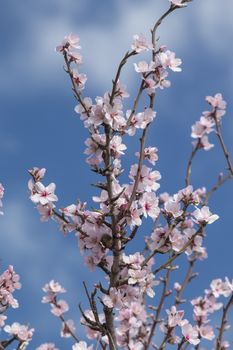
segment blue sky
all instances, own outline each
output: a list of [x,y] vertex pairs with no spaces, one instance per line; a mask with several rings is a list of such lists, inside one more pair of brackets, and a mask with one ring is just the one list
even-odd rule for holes
[[[58,206],[62,207],[72,203],[78,198],[91,204],[93,188],[89,185],[98,179],[89,170],[83,154],[86,132],[74,111],[75,102],[72,95],[69,81],[62,68],[62,57],[54,53],[54,48],[70,31],[80,35],[84,62],[82,71],[87,73],[88,79],[86,94],[91,97],[100,96],[111,87],[111,81],[119,61],[130,46],[133,34],[142,32],[149,37],[149,31],[155,20],[168,6],[168,0],[105,0],[101,1],[85,0],[0,0],[1,7],[0,20],[1,53],[0,58],[0,180],[6,188],[4,207],[5,214],[0,223],[1,247],[0,255],[2,271],[11,263],[22,276],[23,289],[17,294],[22,308],[14,312],[14,320],[29,323],[37,329],[31,348],[38,346],[41,342],[50,341],[65,345],[59,338],[60,323],[49,312],[48,306],[40,304],[42,286],[52,278],[59,280],[68,290],[67,298],[73,307],[70,316],[78,321],[77,304],[83,298],[82,281],[88,279],[90,286],[94,279],[83,266],[74,236],[63,237],[54,223],[41,223],[38,215],[28,197],[27,183],[28,179],[27,169],[36,166],[48,168],[45,183],[53,182],[57,183]],[[177,12],[165,21],[159,32],[160,44],[165,44],[183,60],[183,73],[170,75],[173,87],[158,93],[156,105],[157,118],[150,132],[148,143],[159,148],[159,161],[156,168],[162,173],[161,191],[175,192],[184,185],[185,162],[191,150],[190,127],[206,108],[204,97],[221,91],[228,103],[227,114],[224,118],[223,130],[228,147],[233,154],[232,136],[233,132],[233,104],[232,100],[233,82],[232,47],[233,25],[232,17],[233,5],[231,0],[214,0],[194,1],[188,7]],[[206,243],[209,259],[199,264],[200,280],[192,290],[192,296],[199,295],[214,277],[232,276],[232,183],[227,183],[216,195],[210,206],[212,211],[219,214],[220,220],[209,227]],[[215,139],[215,148],[208,152],[201,152],[196,159],[192,177],[194,186],[211,186],[215,181],[219,172],[224,169],[225,163]],[[130,62],[122,77],[122,82],[126,84],[133,98],[139,79],[134,72],[133,63],[139,61],[138,56]],[[124,159],[127,168],[138,145],[138,139],[130,139],[129,152]]]

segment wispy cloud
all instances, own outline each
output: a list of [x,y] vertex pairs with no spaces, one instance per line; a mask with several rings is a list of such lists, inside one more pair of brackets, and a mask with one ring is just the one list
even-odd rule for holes
[[[105,18],[112,17],[112,21],[95,20],[95,15],[91,12],[94,4],[90,1],[80,1],[75,5],[73,1],[60,0],[54,4],[54,10],[49,12],[49,5],[42,1],[39,8],[33,2],[27,5],[19,3],[8,10],[17,13],[16,29],[17,33],[17,40],[4,54],[3,62],[0,67],[1,79],[0,87],[5,93],[18,95],[42,89],[56,86],[56,82],[63,80],[63,73],[61,69],[62,61],[53,49],[67,33],[75,32],[80,34],[83,46],[83,54],[85,58],[85,68],[88,72],[91,84],[100,88],[106,88],[110,83],[120,59],[130,47],[133,34],[140,32],[150,35],[149,30],[156,19],[168,5],[167,1],[156,2],[152,0],[144,2],[137,1],[113,2],[113,6],[109,5],[95,9],[96,13],[105,10]],[[167,43],[178,50],[183,49],[188,40],[187,21],[192,12],[183,12],[176,18],[172,15],[164,26],[162,33],[162,43]],[[127,69],[125,77],[132,84],[132,70]],[[7,61],[8,68],[6,71],[4,61]],[[49,2],[52,10],[54,2]],[[24,89],[19,89],[23,82]]]

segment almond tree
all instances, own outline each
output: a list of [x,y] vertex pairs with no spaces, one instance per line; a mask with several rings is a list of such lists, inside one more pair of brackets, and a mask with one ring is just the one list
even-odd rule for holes
[[[114,350],[119,349],[139,350],[156,349],[162,350],[171,346],[177,349],[200,349],[203,340],[211,341],[213,349],[220,350],[230,348],[230,343],[224,339],[224,333],[229,327],[227,320],[228,314],[233,302],[233,282],[226,278],[213,280],[202,296],[192,300],[193,320],[186,319],[188,303],[183,297],[184,289],[197,276],[194,271],[195,263],[207,257],[206,249],[203,245],[207,225],[214,223],[219,218],[217,214],[212,214],[208,205],[209,200],[216,190],[233,177],[233,165],[221,131],[222,119],[226,111],[226,103],[220,93],[205,98],[209,108],[191,128],[192,148],[185,175],[185,187],[171,195],[164,191],[159,192],[161,175],[159,171],[154,169],[158,158],[157,148],[146,144],[147,131],[156,117],[156,90],[168,88],[170,84],[168,77],[170,71],[180,72],[182,61],[164,45],[160,46],[157,34],[158,28],[167,16],[187,6],[190,1],[180,0],[170,0],[170,7],[156,22],[151,30],[150,41],[142,34],[134,35],[131,47],[125,54],[120,62],[110,90],[94,100],[83,95],[87,76],[79,70],[82,59],[79,36],[69,34],[55,50],[63,56],[65,71],[70,79],[74,96],[77,102],[75,109],[87,130],[88,137],[85,142],[86,148],[84,152],[87,156],[86,162],[99,178],[95,185],[98,192],[93,198],[94,208],[88,209],[87,204],[80,201],[58,209],[55,204],[58,200],[55,191],[56,187],[53,182],[46,186],[42,183],[46,169],[34,167],[29,171],[31,178],[29,182],[30,198],[37,208],[43,221],[54,220],[65,234],[75,233],[79,243],[80,251],[90,271],[101,270],[104,278],[91,287],[84,282],[83,287],[90,307],[85,311],[80,303],[81,323],[85,328],[87,336],[91,341],[91,345],[80,339],[79,332],[73,321],[65,319],[65,314],[69,309],[68,303],[59,296],[66,291],[57,281],[52,280],[43,287],[45,294],[41,302],[50,304],[52,313],[62,321],[61,337],[72,337],[74,341],[73,350],[81,350],[97,348]],[[194,189],[191,183],[191,169],[197,153],[202,150],[209,151],[214,145],[209,142],[210,133],[215,133],[226,161],[227,170],[220,175],[216,184],[210,190],[204,187]],[[0,341],[3,350],[14,341],[18,341],[18,349],[23,349],[28,345],[34,330],[16,323],[4,327],[5,317],[3,313],[10,307],[16,307],[17,303],[11,293],[19,287],[18,277],[10,266],[0,278],[1,311],[0,325],[10,335],[10,339]],[[120,81],[122,70],[132,57],[136,57],[146,50],[151,57],[146,61],[137,61],[134,65],[136,73],[141,77],[138,91],[129,110],[124,109],[124,100],[130,96],[125,87]],[[135,154],[135,163],[130,166],[128,178],[124,177],[121,161],[127,149],[126,142],[128,138],[139,135],[139,149]],[[145,243],[141,250],[129,255],[129,249],[138,236],[143,234],[142,225],[146,218],[151,219],[153,224],[150,235],[145,236]],[[171,284],[171,275],[178,269],[177,260],[182,254],[187,257],[188,268],[184,279]],[[212,314],[222,308],[223,312],[218,327],[210,322]],[[36,350],[56,350],[55,345],[51,343],[44,343]],[[139,110],[139,102],[142,97],[148,99],[144,110]],[[219,298],[227,298],[225,307]],[[1,189],[0,198],[4,195]]]

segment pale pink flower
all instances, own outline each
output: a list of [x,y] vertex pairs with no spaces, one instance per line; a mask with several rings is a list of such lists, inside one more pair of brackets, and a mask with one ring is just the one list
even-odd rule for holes
[[93,345],[89,346],[86,345],[88,344],[84,341],[79,341],[81,342],[76,343],[72,346],[72,350],[91,350],[93,349]]
[[61,337],[67,338],[72,337],[72,333],[74,333],[76,328],[75,329],[74,321],[72,320],[68,320],[62,323],[62,328],[60,333]]
[[19,324],[18,322],[14,322],[10,327],[10,325],[6,325],[4,328],[4,331],[9,334],[16,337],[18,340],[23,341],[30,341],[32,338],[34,331],[34,329],[33,328],[29,329],[29,327],[24,325]]
[[211,106],[215,108],[222,109],[224,110],[226,107],[226,101],[223,100],[222,95],[221,93],[217,93],[214,97],[210,96],[206,96],[206,100]]
[[144,259],[143,255],[138,252],[134,254],[131,254],[128,256],[124,254],[123,256],[123,260],[125,264],[130,265],[135,269],[141,269],[141,264],[144,260]]
[[156,78],[156,88],[158,88],[162,89],[167,88],[171,86],[171,82],[165,78],[169,77],[168,76],[168,72],[162,67],[157,67],[155,76]]
[[181,290],[182,286],[181,287],[180,283],[176,282],[175,281],[174,286],[175,291],[179,292]]
[[172,3],[171,4],[176,6],[181,7],[187,6],[187,2],[183,0],[168,0]]
[[176,72],[183,70],[179,67],[182,63],[181,59],[175,57],[175,53],[170,51],[171,50],[168,50],[164,52],[163,51],[158,54],[159,59],[161,64],[164,69],[169,68],[173,71]]
[[141,61],[137,63],[134,63],[135,71],[138,73],[145,73],[153,71],[155,68],[155,62],[151,61],[149,64],[145,61]]
[[225,278],[225,282],[220,279],[216,279],[212,281],[210,285],[213,295],[217,298],[222,295],[225,297],[227,297],[232,293],[233,289],[233,284],[231,284],[228,278]]
[[75,112],[81,115],[80,119],[82,120],[86,120],[88,116],[87,117],[87,112],[85,111],[89,111],[90,112],[92,108],[92,102],[91,98],[87,97],[86,96],[83,100],[83,103],[85,107],[84,109],[83,105],[79,104],[74,108]]
[[181,321],[184,315],[184,310],[180,310],[178,311],[175,306],[172,306],[170,310],[166,310],[166,311],[168,315],[168,326],[173,328],[174,327],[178,325],[179,326],[181,325]]
[[125,154],[124,152],[127,148],[125,144],[122,143],[122,138],[120,136],[116,135],[115,137],[114,135],[110,142],[110,147],[112,156],[115,157],[121,157],[119,156]]
[[75,83],[76,84],[79,91],[83,90],[85,86],[86,80],[87,82],[87,78],[86,74],[79,73],[77,70],[72,70],[72,76]]
[[156,116],[156,112],[154,111],[150,108],[146,108],[143,112],[138,113],[135,117],[136,121],[135,126],[137,128],[145,129],[147,125],[151,123]]
[[42,204],[37,205],[37,209],[41,216],[40,220],[43,222],[48,221],[48,219],[53,217],[54,213],[53,212],[53,208],[55,207],[53,203],[52,204],[51,202],[46,205],[40,205]]
[[38,348],[37,346],[36,350],[60,350],[57,348],[56,347],[54,343],[45,343],[41,344]]
[[41,182],[36,182],[34,188],[35,193],[30,196],[30,199],[35,203],[40,203],[41,205],[45,205],[51,202],[56,201],[58,200],[57,196],[54,193],[56,186],[54,183],[50,183],[46,188]]
[[122,98],[128,98],[130,96],[126,89],[126,86],[121,84],[118,80],[117,85],[117,96],[120,96]]
[[192,327],[192,325],[188,323],[186,323],[182,326],[181,327],[182,333],[186,341],[188,341],[190,344],[195,345],[199,344],[200,340],[198,337],[198,332],[195,327]]
[[46,169],[44,168],[33,167],[33,168],[28,170],[28,171],[33,177],[33,178],[35,181],[36,182],[40,181],[44,176],[46,172]]
[[144,193],[142,197],[139,201],[140,205],[141,205],[143,210],[143,214],[145,217],[149,216],[154,220],[157,218],[160,212],[160,209],[158,205],[159,201],[154,192],[147,192],[149,193]]
[[127,215],[127,223],[132,229],[136,224],[136,226],[140,226],[142,222],[142,221],[140,217],[142,214],[142,208],[138,209],[137,204],[134,202],[133,202],[130,208],[130,212],[128,217]]
[[[144,149],[144,159],[148,160],[151,164],[155,165],[155,164],[158,159],[158,153],[157,155],[158,149],[155,147],[149,147]],[[136,152],[135,155],[139,158],[140,155],[139,152]]]
[[192,214],[194,218],[195,218],[198,223],[203,224],[210,224],[219,219],[219,216],[216,214],[212,214],[207,206],[203,206],[201,209],[197,208]]
[[65,50],[76,49],[81,49],[81,45],[80,47],[79,42],[80,40],[78,36],[71,33],[63,39],[62,43],[56,47],[56,51],[59,52],[64,52]]
[[180,203],[172,199],[169,199],[169,200],[165,202],[164,207],[165,210],[168,215],[173,217],[176,218],[180,217],[183,213],[183,210],[181,210],[181,206]]
[[5,321],[7,318],[8,317],[4,315],[0,315],[0,328],[1,328],[5,325]]
[[55,303],[57,304],[51,304],[51,314],[52,312],[55,316],[59,317],[69,310],[69,306],[65,300],[60,300]]
[[206,339],[208,340],[212,340],[216,337],[215,336],[213,329],[211,325],[201,325],[199,328],[199,330],[201,337]]
[[213,294],[217,299],[221,294],[222,296],[222,291],[223,283],[222,279],[218,278],[219,279],[215,279],[211,282],[210,287]]
[[144,82],[146,89],[147,93],[150,95],[155,92],[155,91],[157,84],[154,79],[150,78],[146,78],[144,81]]
[[78,52],[74,52],[68,51],[68,55],[71,61],[73,61],[78,65],[82,64],[82,55]]
[[41,289],[45,292],[57,294],[60,293],[65,293],[66,291],[59,283],[53,280],[50,281],[50,282],[45,285],[45,286]]
[[200,138],[205,135],[203,134],[208,134],[213,131],[213,128],[214,124],[213,120],[209,119],[206,118],[202,116],[200,119],[200,121],[198,121],[192,126],[192,130],[191,137],[196,138]]
[[148,43],[147,40],[143,34],[137,35],[139,34],[137,34],[133,36],[133,43],[130,47],[138,53],[145,50],[149,50],[153,48],[152,44]]
[[170,241],[172,244],[172,248],[173,250],[178,252],[182,250],[185,245],[188,241],[188,237],[185,235],[181,234],[179,230],[175,228],[176,229],[173,229],[169,236]]
[[204,148],[203,149],[207,151],[214,147],[214,146],[215,145],[210,143],[207,135],[203,135],[199,141],[200,145],[200,147]]
[[118,310],[122,308],[123,307],[122,298],[121,292],[115,288],[111,287],[109,293],[109,295],[104,295],[103,299],[102,300],[105,305],[110,308],[115,308]]

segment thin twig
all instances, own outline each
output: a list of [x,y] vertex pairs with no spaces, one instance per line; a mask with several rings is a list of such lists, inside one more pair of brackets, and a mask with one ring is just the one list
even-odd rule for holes
[[200,144],[200,138],[199,140],[195,146],[193,147],[190,157],[188,161],[186,172],[185,181],[186,186],[188,186],[190,183],[191,169],[193,160],[199,148]]
[[172,257],[167,260],[167,261],[154,271],[155,276],[159,271],[160,271],[165,268],[169,265],[177,258],[183,253],[184,253],[187,248],[191,245],[195,237],[201,233],[202,232],[205,225],[206,224],[202,224],[199,228],[195,233],[182,248],[179,252],[172,255]]
[[156,312],[155,318],[151,327],[147,343],[146,344],[144,347],[144,350],[150,349],[149,348],[150,344],[154,335],[155,330],[157,325],[158,325],[159,318],[165,299],[167,295],[167,289],[169,285],[170,275],[171,271],[169,270],[167,270],[166,274],[163,280],[163,288],[159,304],[157,309]]
[[233,178],[233,176],[230,172],[230,174],[223,176],[219,176],[217,183],[206,193],[205,199],[203,203],[203,206],[207,205],[210,197],[211,197],[214,192],[218,190],[220,186],[221,186],[227,181]]
[[79,91],[78,90],[74,80],[72,71],[71,67],[71,63],[69,59],[68,58],[67,53],[68,52],[64,51],[64,58],[66,65],[66,71],[70,77],[70,78],[72,85],[72,89],[74,93],[76,98],[78,101],[82,106],[84,110],[88,117],[90,117],[90,112],[87,108],[83,100]]
[[233,177],[233,167],[230,156],[229,152],[225,144],[221,131],[220,123],[218,119],[217,120],[216,110],[213,114],[213,117],[215,121],[216,130],[216,134],[218,138],[222,149],[228,165],[230,171]]
[[228,302],[224,308],[223,306],[223,313],[221,321],[221,325],[220,327],[218,336],[216,342],[216,350],[221,350],[222,348],[221,346],[223,334],[224,334],[225,328],[227,321],[227,315],[230,309],[230,308],[233,304],[233,292]]
[[191,280],[193,275],[193,266],[196,260],[193,260],[189,261],[189,266],[187,272],[183,281],[181,285],[181,287],[178,291],[176,295],[175,307],[181,303],[181,299],[183,292],[187,285]]

